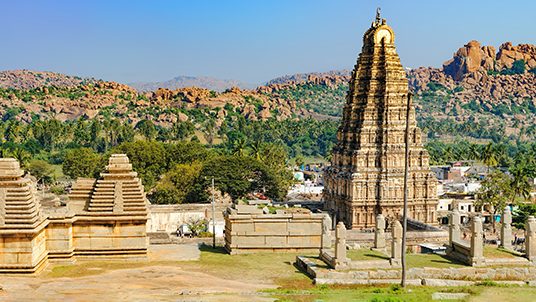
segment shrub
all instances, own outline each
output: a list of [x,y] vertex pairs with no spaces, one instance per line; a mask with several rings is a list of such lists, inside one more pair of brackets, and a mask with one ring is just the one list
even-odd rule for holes
[[206,231],[201,231],[198,235],[198,237],[205,238],[209,238],[213,236],[212,232]]
[[197,236],[204,232],[207,232],[208,222],[206,219],[200,218],[191,218],[188,222],[187,224],[190,230],[193,234],[195,236]]
[[503,75],[511,75],[522,74],[524,73],[526,69],[525,62],[524,60],[516,60],[513,64],[511,68],[503,69],[500,73]]
[[432,81],[428,83],[427,86],[432,92],[434,92],[438,90],[445,89],[445,87],[441,84],[437,82]]
[[50,192],[57,195],[62,195],[66,193],[65,187],[61,185],[55,185],[50,188]]

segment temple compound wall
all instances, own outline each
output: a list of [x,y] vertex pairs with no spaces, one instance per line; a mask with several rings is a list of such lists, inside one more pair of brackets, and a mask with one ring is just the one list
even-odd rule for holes
[[21,170],[18,162],[11,158],[0,158],[0,273],[31,273],[40,270],[48,261],[75,261],[77,257],[96,258],[146,258],[148,242],[146,233],[147,213],[147,201],[143,188],[126,155],[115,154],[110,157],[106,170],[99,179],[80,179],[75,183],[69,196],[68,206],[54,209],[42,208],[36,196],[35,187],[29,177]]
[[258,209],[257,206],[243,205],[236,205],[235,208],[230,207],[224,212],[225,226],[225,248],[231,254],[237,254],[261,252],[311,252],[318,253],[323,248],[328,248],[331,246],[330,229],[330,222],[325,214],[314,214],[307,210],[301,209],[305,212],[292,212],[284,210],[279,210],[274,214],[264,214],[262,209]]
[[[343,118],[337,134],[337,143],[333,150],[331,164],[324,174],[324,197],[326,210],[329,210],[337,221],[343,221],[348,228],[373,228],[378,213],[390,219],[398,219],[401,215],[403,204],[404,188],[403,184],[405,165],[405,142],[407,105],[411,98],[408,89],[408,82],[405,71],[396,52],[394,41],[395,36],[393,30],[378,16],[376,20],[364,35],[362,51],[352,73],[343,113]],[[422,143],[422,134],[416,123],[415,109],[411,104],[409,112],[409,131],[408,135],[409,147],[408,212],[410,218],[429,224],[437,224],[436,214],[437,196],[437,179],[429,167],[429,155]]]

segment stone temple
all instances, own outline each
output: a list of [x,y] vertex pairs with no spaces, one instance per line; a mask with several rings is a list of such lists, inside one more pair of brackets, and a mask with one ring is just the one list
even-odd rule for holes
[[[392,29],[378,14],[371,26],[364,34],[362,51],[352,73],[343,113],[343,118],[337,134],[337,143],[333,150],[331,164],[324,174],[325,187],[324,192],[325,207],[332,213],[337,221],[343,221],[348,228],[369,228],[374,226],[376,214],[381,214],[392,219],[398,219],[402,216],[403,202],[403,185],[405,161],[405,136],[407,104],[409,96],[408,83],[405,71],[396,52],[394,41],[395,35]],[[436,224],[437,180],[429,167],[429,154],[423,147],[421,140],[421,130],[416,126],[415,109],[411,105],[409,134],[410,150],[408,189],[408,217],[425,223]]]
[[127,258],[144,259],[147,255],[148,240],[146,232],[147,216],[147,202],[143,187],[125,154],[113,154],[105,170],[100,179],[80,179],[74,184],[66,206],[54,208],[41,207],[40,202],[35,193],[35,185],[20,167],[18,161],[12,158],[0,158],[0,273],[31,273],[41,270],[49,261],[72,262],[81,257],[105,259]]

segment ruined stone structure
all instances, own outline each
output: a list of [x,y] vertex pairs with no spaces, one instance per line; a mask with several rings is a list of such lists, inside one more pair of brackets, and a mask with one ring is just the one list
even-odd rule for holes
[[31,273],[39,270],[49,261],[73,261],[78,257],[121,258],[125,257],[146,258],[148,240],[146,234],[147,212],[147,201],[143,188],[126,155],[111,155],[106,172],[101,174],[101,179],[79,179],[72,188],[67,207],[49,209],[41,208],[35,196],[35,188],[29,177],[25,176],[18,163],[14,158],[0,159],[0,272],[19,273]]
[[[324,175],[325,186],[324,195],[327,210],[331,211],[337,220],[342,220],[348,228],[374,228],[376,215],[382,213],[387,219],[400,218],[403,205],[403,183],[405,160],[405,135],[407,106],[409,95],[406,75],[395,49],[393,30],[378,16],[364,35],[362,52],[352,73],[342,122],[337,133],[337,143],[333,150],[331,166],[327,169]],[[408,192],[409,218],[432,224],[436,224],[437,180],[429,168],[429,155],[422,145],[420,129],[416,126],[415,109],[411,106],[409,133],[410,150]]]
[[307,252],[320,253],[322,249],[327,249],[331,244],[329,237],[324,234],[324,229],[325,214],[315,214],[306,209],[286,210],[277,210],[275,214],[263,213],[263,210],[253,205],[235,205],[229,208],[224,212],[225,228],[225,248],[231,254],[238,254],[262,252]]

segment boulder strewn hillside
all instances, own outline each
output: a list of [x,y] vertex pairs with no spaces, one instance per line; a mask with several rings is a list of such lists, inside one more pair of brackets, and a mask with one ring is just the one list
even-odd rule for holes
[[9,71],[0,71],[0,88],[30,89],[48,86],[63,87],[72,87],[87,83],[93,83],[97,80],[89,78],[83,78],[75,76],[68,76],[60,73],[41,71],[19,70],[11,70]]
[[[16,119],[25,122],[52,117],[63,121],[81,118],[115,118],[135,124],[142,119],[150,120],[163,127],[169,127],[178,121],[190,121],[201,130],[207,119],[212,120],[217,128],[227,119],[242,116],[249,120],[296,119],[307,117],[337,120],[341,115],[349,80],[349,70],[322,73],[302,74],[277,78],[254,90],[247,90],[234,87],[220,92],[205,88],[193,87],[172,89],[162,88],[146,92],[140,92],[127,85],[66,76],[60,74],[28,71],[13,71],[0,73],[0,114],[4,120]],[[513,46],[509,43],[503,44],[496,53],[494,48],[471,41],[456,52],[453,58],[445,63],[443,68],[419,68],[408,71],[408,78],[418,112],[419,124],[430,137],[451,137],[453,133],[463,136],[498,140],[507,138],[527,140],[536,139],[536,105],[535,46],[526,44]]]

